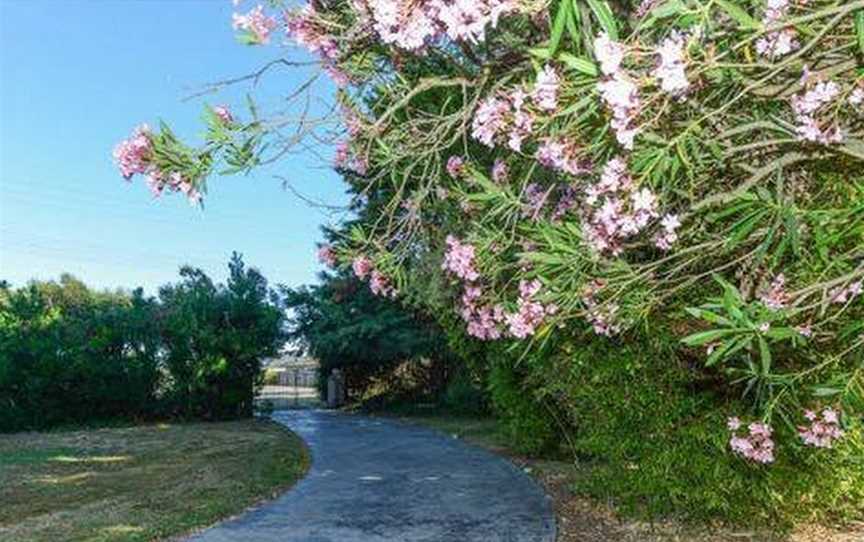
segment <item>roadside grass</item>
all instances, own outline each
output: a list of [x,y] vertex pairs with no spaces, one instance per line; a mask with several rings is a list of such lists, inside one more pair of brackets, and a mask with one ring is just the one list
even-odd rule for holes
[[628,519],[616,514],[613,503],[600,503],[579,491],[580,483],[593,469],[603,467],[598,463],[562,459],[556,455],[552,457],[526,457],[515,452],[509,446],[494,417],[453,413],[434,405],[416,405],[402,405],[376,414],[408,423],[429,427],[506,457],[540,482],[552,500],[558,523],[557,542],[611,541],[638,542],[857,542],[864,540],[864,525],[851,525],[844,529],[835,529],[814,525],[801,525],[794,532],[782,535],[745,529],[737,529],[716,525],[702,525],[666,519],[651,523]]
[[188,533],[239,512],[261,500],[271,498],[295,483],[308,470],[309,454],[299,437],[274,422],[246,420],[220,423],[162,424],[117,428],[0,435],[0,542],[85,541],[91,542],[159,540]]

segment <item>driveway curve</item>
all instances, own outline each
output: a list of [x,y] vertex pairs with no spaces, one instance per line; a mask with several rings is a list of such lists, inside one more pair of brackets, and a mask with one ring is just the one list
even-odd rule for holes
[[325,411],[279,411],[272,417],[297,433],[308,443],[314,461],[307,476],[283,496],[191,537],[190,541],[213,542],[244,541],[319,542],[553,542],[555,537],[554,517],[549,500],[533,480],[506,460],[438,432],[398,422]]

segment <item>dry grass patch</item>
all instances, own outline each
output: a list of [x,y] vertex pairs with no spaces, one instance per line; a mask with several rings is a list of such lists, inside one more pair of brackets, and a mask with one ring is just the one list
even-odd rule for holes
[[139,541],[159,539],[189,532],[236,513],[263,499],[272,497],[290,486],[305,473],[309,463],[308,451],[297,436],[276,423],[250,420],[224,423],[166,424],[79,431],[0,435],[0,542],[73,541]]

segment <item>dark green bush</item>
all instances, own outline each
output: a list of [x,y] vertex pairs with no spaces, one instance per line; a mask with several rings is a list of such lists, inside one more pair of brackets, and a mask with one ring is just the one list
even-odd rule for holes
[[525,387],[523,380],[513,367],[504,362],[498,362],[493,365],[489,373],[489,389],[491,402],[503,434],[513,448],[518,452],[530,455],[538,455],[552,450],[557,446],[559,436],[549,411],[549,406],[535,398],[531,389]]
[[442,405],[446,411],[454,414],[472,416],[480,416],[488,413],[489,408],[487,395],[484,391],[482,385],[474,381],[466,371],[459,371],[448,384],[441,399]]
[[275,354],[282,341],[282,312],[261,274],[245,267],[236,255],[231,263],[228,285],[215,285],[199,270],[183,269],[184,282],[162,288],[159,299],[145,297],[140,289],[130,293],[95,292],[66,274],[57,282],[36,282],[16,290],[4,285],[0,292],[0,431],[13,431],[120,418],[135,419],[172,415],[213,419],[252,415],[253,390],[260,376],[260,358]]
[[635,344],[607,344],[597,341],[576,344],[541,370],[548,392],[559,398],[559,406],[575,429],[571,437],[577,455],[589,465],[576,489],[601,499],[616,502],[622,510],[645,518],[673,514],[694,520],[726,519],[738,524],[785,527],[799,521],[860,519],[864,513],[864,449],[857,421],[837,448],[828,451],[798,446],[794,428],[775,421],[776,438],[785,444],[778,451],[776,463],[766,467],[748,463],[729,453],[729,434],[725,425],[727,416],[746,414],[745,406],[737,397],[720,394],[721,387],[692,370],[666,342],[646,340]]

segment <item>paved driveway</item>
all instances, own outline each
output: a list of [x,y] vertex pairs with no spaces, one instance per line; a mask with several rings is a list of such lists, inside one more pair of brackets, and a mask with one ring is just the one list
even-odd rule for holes
[[273,417],[299,434],[309,444],[314,462],[307,477],[280,498],[192,537],[192,541],[213,542],[240,541],[289,542],[553,542],[555,537],[554,518],[549,501],[533,480],[504,459],[437,432],[396,422],[338,413],[306,410],[276,412]]

